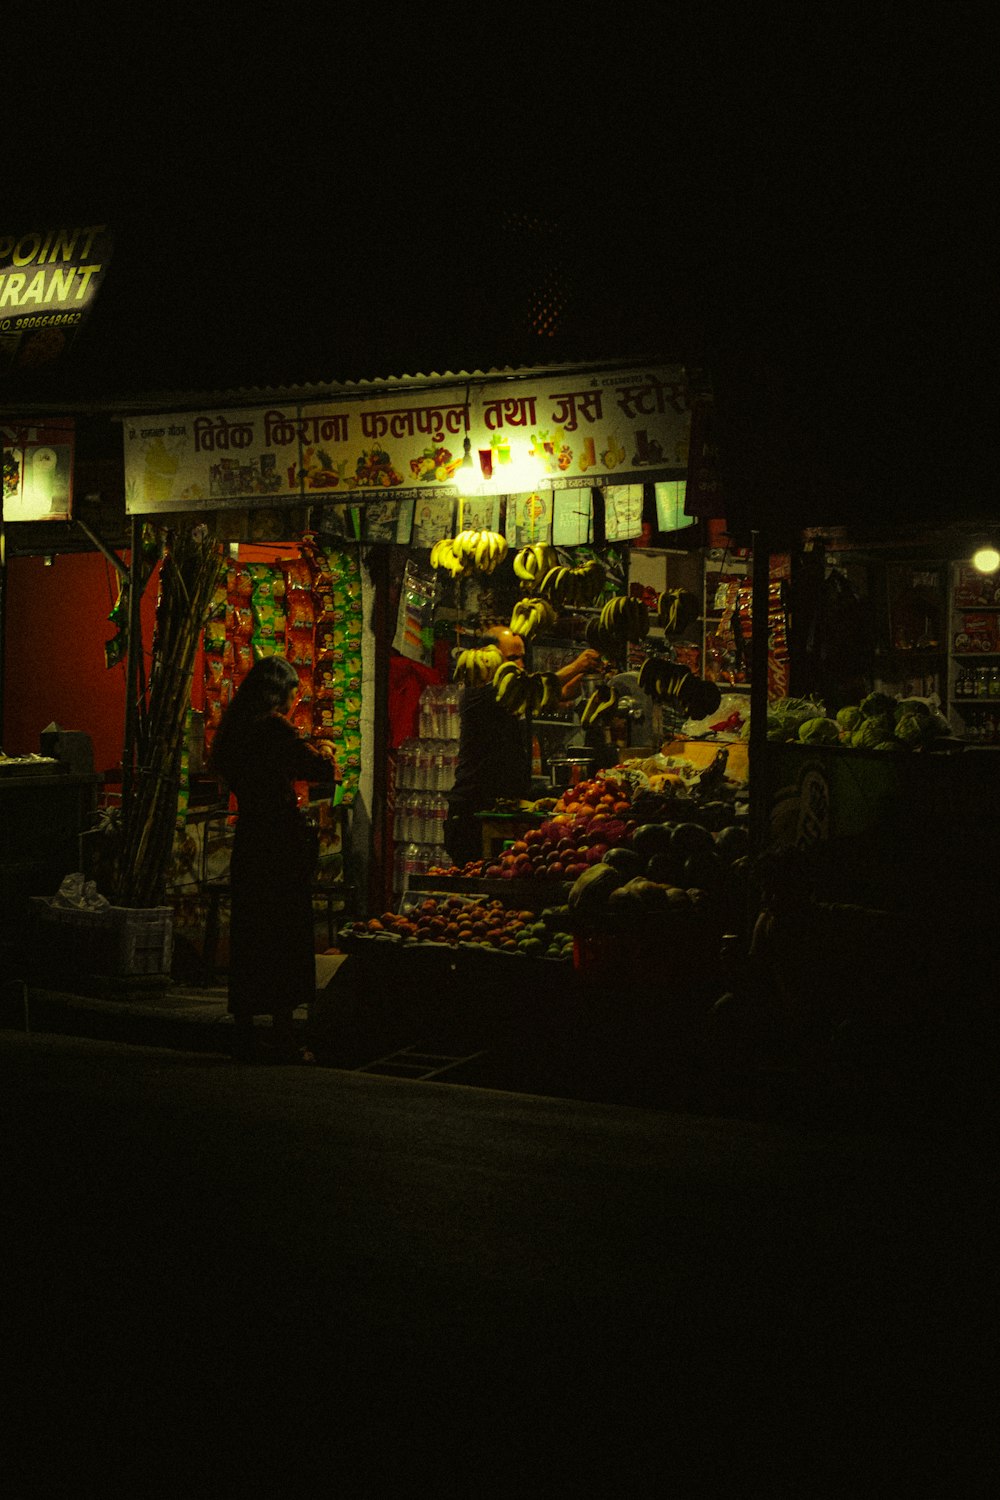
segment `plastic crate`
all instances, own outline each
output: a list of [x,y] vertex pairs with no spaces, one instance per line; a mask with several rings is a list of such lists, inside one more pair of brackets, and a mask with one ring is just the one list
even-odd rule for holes
[[115,977],[169,975],[172,961],[173,907],[135,908],[111,906],[95,912],[54,905],[40,896],[31,902],[52,946],[47,954],[57,965]]

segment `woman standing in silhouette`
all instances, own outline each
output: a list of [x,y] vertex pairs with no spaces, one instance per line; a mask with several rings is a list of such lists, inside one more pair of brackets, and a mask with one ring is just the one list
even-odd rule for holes
[[293,1061],[311,1060],[296,1047],[292,1012],[311,1001],[315,991],[315,942],[311,887],[318,852],[315,833],[297,804],[294,782],[333,782],[339,779],[332,746],[312,747],[288,721],[299,691],[298,673],[284,657],[270,656],[257,662],[239,687],[216,732],[210,751],[209,766],[237,799],[238,815],[230,865],[231,907],[228,1007],[235,1024],[234,1057],[246,1061],[257,1061],[254,1015],[271,1014],[274,1060]]

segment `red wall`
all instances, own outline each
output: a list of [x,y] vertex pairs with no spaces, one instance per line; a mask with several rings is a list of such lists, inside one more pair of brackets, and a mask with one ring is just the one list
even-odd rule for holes
[[[124,665],[106,669],[103,646],[115,633],[108,617],[118,595],[118,574],[102,555],[95,553],[57,554],[49,567],[41,557],[7,557],[2,748],[9,756],[40,752],[40,732],[55,720],[64,729],[85,731],[93,739],[95,771],[120,771],[124,725]],[[152,578],[143,599],[143,632],[148,654],[155,608],[156,578]]]

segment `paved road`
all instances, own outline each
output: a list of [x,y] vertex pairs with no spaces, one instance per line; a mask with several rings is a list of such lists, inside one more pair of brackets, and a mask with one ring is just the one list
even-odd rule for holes
[[996,1414],[991,1369],[996,1280],[985,1157],[969,1143],[815,1133],[320,1069],[242,1069],[216,1057],[61,1037],[0,1034],[0,1108],[4,1145],[4,1347],[12,1357],[7,1466],[21,1496],[79,1494],[95,1464],[102,1494],[151,1494],[168,1475],[171,1494],[234,1494],[254,1474],[259,1493],[284,1495],[311,1481],[333,1495],[702,1495],[773,1495],[792,1482],[803,1496],[895,1493],[912,1471],[964,1496],[985,1491]]

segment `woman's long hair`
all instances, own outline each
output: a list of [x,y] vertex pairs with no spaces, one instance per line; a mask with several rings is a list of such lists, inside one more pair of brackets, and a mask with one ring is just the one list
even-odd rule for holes
[[214,736],[209,755],[209,769],[226,783],[232,782],[232,773],[239,765],[248,732],[263,719],[277,710],[284,709],[292,690],[298,686],[299,679],[295,667],[283,657],[275,655],[257,661],[239,687],[224,714]]

